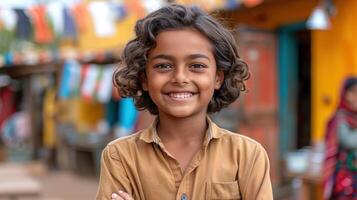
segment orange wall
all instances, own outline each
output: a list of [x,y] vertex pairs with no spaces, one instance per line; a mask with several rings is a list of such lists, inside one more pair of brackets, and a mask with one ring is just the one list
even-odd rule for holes
[[237,25],[244,24],[255,27],[261,29],[275,30],[277,28],[281,26],[306,20],[315,6],[316,6],[319,0],[270,0],[265,3],[253,8],[242,8],[237,11],[230,11],[222,12],[219,16],[223,18],[227,25],[231,27],[236,27]]
[[326,124],[328,119],[334,111],[339,100],[339,91],[341,83],[346,75],[353,74],[357,75],[357,0],[334,0],[337,10],[337,15],[332,18],[332,26],[330,30],[326,31],[313,31],[312,36],[312,121],[312,126],[313,140],[316,141],[323,139]]

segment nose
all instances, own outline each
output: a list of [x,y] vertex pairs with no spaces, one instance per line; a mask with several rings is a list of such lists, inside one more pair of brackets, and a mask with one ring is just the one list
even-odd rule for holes
[[180,67],[176,67],[174,72],[173,75],[172,79],[172,83],[181,84],[185,84],[189,82],[188,72],[187,71],[185,67],[183,66],[178,66]]

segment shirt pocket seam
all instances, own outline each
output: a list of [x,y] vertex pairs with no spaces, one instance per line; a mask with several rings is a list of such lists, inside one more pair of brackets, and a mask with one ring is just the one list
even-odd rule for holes
[[232,181],[230,182],[206,182],[207,198],[206,197],[207,200],[216,199],[241,199],[241,195],[239,189],[239,182],[237,181]]

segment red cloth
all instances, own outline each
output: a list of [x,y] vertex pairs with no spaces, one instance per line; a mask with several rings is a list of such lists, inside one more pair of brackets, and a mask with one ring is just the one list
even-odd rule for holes
[[14,99],[15,101],[15,93],[7,87],[2,87],[4,88],[0,88],[0,129],[2,126],[3,122],[7,119],[14,113],[16,109]]
[[75,21],[79,31],[82,32],[84,32],[89,29],[90,23],[90,17],[86,6],[88,6],[83,2],[80,3],[74,6],[72,10],[73,10],[72,14],[73,14]]
[[36,42],[44,44],[51,43],[53,40],[53,34],[47,21],[46,14],[46,9],[44,5],[37,5],[30,9],[30,13],[33,25],[34,25],[35,29],[35,33],[34,38]]

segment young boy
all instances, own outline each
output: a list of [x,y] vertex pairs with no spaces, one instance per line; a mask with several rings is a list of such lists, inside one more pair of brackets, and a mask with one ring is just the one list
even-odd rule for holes
[[179,5],[169,5],[150,14],[135,25],[136,38],[130,41],[124,49],[121,66],[114,74],[114,82],[123,97],[134,97],[138,110],[146,109],[158,117],[150,127],[130,136],[113,141],[103,150],[101,165],[100,183],[97,196],[99,200],[115,199],[120,200],[154,200],[159,199],[170,200],[178,199],[182,200],[219,199],[272,199],[272,191],[269,173],[269,162],[266,152],[260,144],[246,137],[221,128],[211,121],[207,114],[219,111],[237,99],[241,91],[245,90],[244,82],[249,76],[247,65],[239,58],[233,37],[223,26],[197,7],[186,7]]

